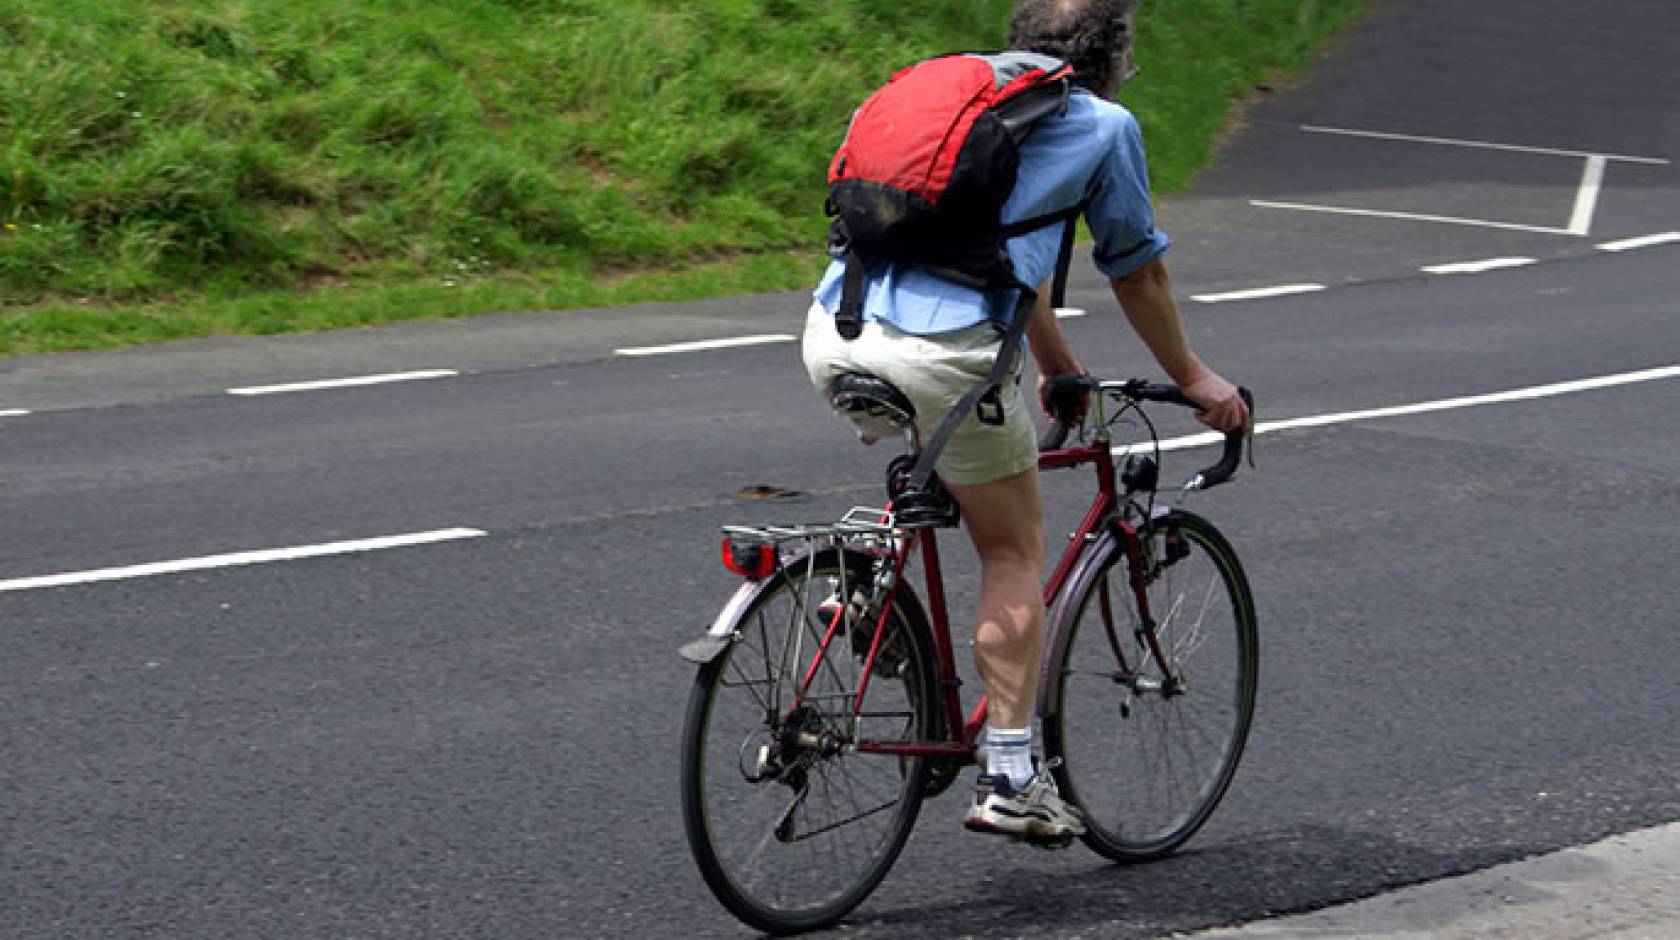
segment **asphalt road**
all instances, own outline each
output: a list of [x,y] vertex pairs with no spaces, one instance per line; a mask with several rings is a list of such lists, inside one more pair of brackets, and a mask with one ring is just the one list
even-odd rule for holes
[[[625,357],[627,347],[797,332],[804,305],[797,294],[626,310],[520,314],[311,337],[181,343],[155,349],[0,361],[0,803],[0,937],[658,937],[739,935],[696,876],[680,834],[674,758],[690,674],[674,648],[700,632],[732,585],[714,560],[719,523],[822,516],[876,497],[885,452],[855,447],[807,389],[790,343]],[[1680,819],[1675,699],[1680,541],[1680,240],[1629,248],[1629,239],[1680,231],[1680,85],[1669,47],[1680,9],[1657,3],[1383,1],[1299,85],[1261,100],[1196,190],[1163,206],[1186,316],[1203,356],[1259,393],[1262,421],[1338,416],[1261,435],[1258,469],[1196,502],[1230,534],[1248,566],[1261,613],[1263,664],[1259,719],[1231,796],[1187,852],[1152,866],[1120,870],[1087,853],[1018,852],[962,832],[960,789],[928,805],[906,855],[843,932],[863,936],[1154,936],[1314,909]],[[1084,270],[1069,301],[1090,314],[1063,322],[1091,370],[1128,375],[1145,364],[1099,280]],[[459,374],[375,385],[235,397],[227,389],[435,368]],[[1083,480],[1058,474],[1049,485],[1053,519],[1076,511]],[[1320,289],[1264,299],[1195,301],[1238,291],[1307,284]],[[306,557],[229,566],[231,553],[303,547]],[[803,494],[770,504],[736,497],[758,483]],[[1494,259],[1511,266],[1457,275],[1422,269]],[[386,548],[362,540],[427,533],[435,542]],[[957,597],[973,585],[969,560],[954,551]],[[131,566],[187,560],[183,571],[148,574]]]

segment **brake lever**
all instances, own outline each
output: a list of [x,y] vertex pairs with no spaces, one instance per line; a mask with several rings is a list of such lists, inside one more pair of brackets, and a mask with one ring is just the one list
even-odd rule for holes
[[1256,422],[1253,395],[1245,388],[1239,388],[1239,393],[1247,407],[1247,418],[1245,422],[1245,445],[1247,452],[1247,461],[1250,469],[1255,469],[1256,465],[1254,451]]

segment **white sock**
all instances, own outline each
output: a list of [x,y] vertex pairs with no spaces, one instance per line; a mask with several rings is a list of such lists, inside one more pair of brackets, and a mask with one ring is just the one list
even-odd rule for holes
[[1033,734],[1031,726],[1020,730],[994,728],[988,725],[985,731],[986,774],[1005,776],[1013,787],[1018,789],[1027,785],[1034,775],[1031,757]]

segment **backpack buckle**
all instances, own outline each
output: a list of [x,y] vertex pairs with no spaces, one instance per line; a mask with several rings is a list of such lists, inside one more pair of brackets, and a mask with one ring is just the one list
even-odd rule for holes
[[1005,423],[1005,417],[1003,404],[1001,400],[1001,386],[993,386],[976,402],[976,417],[981,424],[996,427],[1002,427]]

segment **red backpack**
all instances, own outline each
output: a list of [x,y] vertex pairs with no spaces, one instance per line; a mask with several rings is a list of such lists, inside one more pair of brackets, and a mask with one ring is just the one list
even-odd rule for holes
[[1041,118],[1065,110],[1074,70],[1059,59],[1020,51],[991,54],[955,54],[926,60],[899,72],[860,106],[829,170],[828,212],[835,217],[829,236],[830,253],[847,261],[836,330],[849,341],[862,331],[864,289],[870,262],[888,261],[920,267],[949,280],[983,290],[1017,287],[1021,297],[1004,330],[992,371],[959,399],[927,440],[894,504],[903,517],[925,502],[936,519],[948,497],[937,497],[929,486],[937,456],[971,411],[986,425],[1004,421],[999,391],[1016,361],[1030,312],[1037,301],[1036,286],[1020,282],[1003,247],[1008,238],[1066,221],[1051,297],[1062,304],[1079,205],[1005,226],[1000,214],[1016,183],[1020,145]]
[[[955,54],[924,60],[901,71],[860,105],[829,169],[830,252],[848,261],[837,328],[849,340],[861,331],[864,280],[869,262],[884,260],[921,267],[943,278],[980,289],[1024,288],[1024,306],[1030,310],[1032,286],[1018,283],[1003,248],[1005,239],[1073,217],[1077,207],[1004,227],[1000,213],[1016,182],[1020,144],[1041,118],[1065,109],[1073,69],[1061,60],[1024,51],[990,54]],[[1058,263],[1058,282],[1065,277],[1066,256]]]

